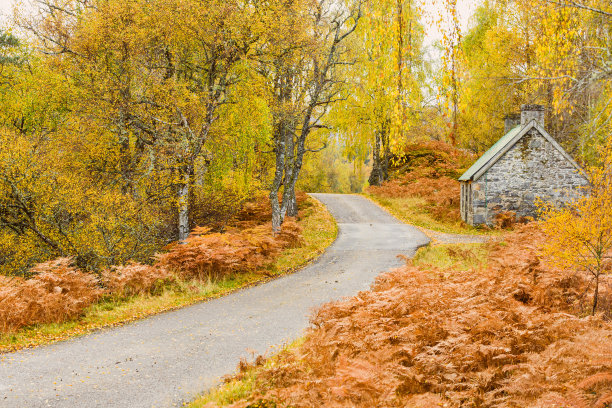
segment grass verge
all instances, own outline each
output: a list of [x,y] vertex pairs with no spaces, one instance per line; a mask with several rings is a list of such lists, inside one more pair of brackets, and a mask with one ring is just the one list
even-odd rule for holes
[[255,363],[254,365],[246,366],[240,370],[240,373],[227,379],[223,384],[204,393],[193,401],[185,406],[189,408],[203,408],[212,403],[218,406],[226,406],[247,398],[255,392],[258,386],[257,381],[258,374],[263,370],[268,370],[273,369],[278,366],[279,358],[282,354],[293,351],[300,347],[303,343],[304,339],[302,338],[282,347],[277,354],[263,361],[259,364]]
[[337,233],[337,226],[333,218],[322,204],[309,196],[308,200],[312,203],[299,223],[303,228],[303,244],[299,247],[285,250],[273,264],[254,273],[236,274],[221,280],[208,282],[184,281],[168,286],[155,296],[135,296],[125,300],[106,299],[89,307],[80,319],[58,324],[47,324],[30,326],[14,333],[0,334],[0,353],[4,353],[51,343],[83,335],[98,329],[121,325],[142,318],[226,295],[240,289],[262,283],[297,270],[304,266],[316,258],[335,240]]
[[426,270],[434,268],[445,270],[451,270],[465,271],[482,267],[486,267],[490,252],[486,244],[442,244],[438,245],[424,247],[418,250],[415,256],[411,261],[414,266]]
[[370,199],[388,211],[397,218],[409,224],[426,229],[438,232],[454,234],[487,235],[500,235],[501,231],[480,227],[474,227],[464,223],[460,220],[455,220],[441,221],[435,218],[424,209],[426,202],[425,198],[413,197],[396,197],[390,198],[377,196],[372,194],[364,194],[364,196]]

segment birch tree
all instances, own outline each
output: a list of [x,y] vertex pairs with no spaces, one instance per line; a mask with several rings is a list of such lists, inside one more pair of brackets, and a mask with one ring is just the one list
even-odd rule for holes
[[293,25],[303,27],[299,36],[285,39],[280,48],[275,47],[263,57],[264,67],[261,71],[268,79],[274,118],[272,145],[275,158],[274,177],[271,185],[269,197],[271,203],[273,229],[278,232],[285,216],[297,216],[297,205],[295,197],[295,186],[299,177],[305,154],[321,147],[308,145],[311,132],[328,127],[324,121],[332,105],[340,100],[345,80],[341,76],[341,67],[352,62],[348,57],[347,42],[357,28],[362,16],[363,0],[345,3],[328,0],[318,0],[301,3],[285,2],[278,10]]
[[[206,2],[188,1],[149,2],[140,0],[95,2],[40,0],[38,16],[22,18],[22,25],[36,35],[44,52],[53,55],[67,77],[80,90],[75,94],[81,101],[77,107],[81,116],[92,119],[91,124],[114,135],[114,143],[118,148],[117,167],[124,192],[137,196],[143,194],[141,180],[154,172],[163,173],[167,182],[156,188],[155,195],[173,194],[177,212],[178,240],[185,240],[191,228],[189,202],[197,160],[209,154],[207,146],[215,143],[210,138],[221,106],[227,102],[230,89],[238,80],[234,69],[246,56],[257,37],[253,28],[252,5],[248,3],[211,0]],[[102,171],[109,171],[108,165]]]

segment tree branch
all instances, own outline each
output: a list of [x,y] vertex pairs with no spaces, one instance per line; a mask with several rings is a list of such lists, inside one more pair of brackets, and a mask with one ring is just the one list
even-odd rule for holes
[[563,7],[570,7],[582,9],[597,13],[608,17],[612,17],[612,13],[599,9],[594,8],[578,2],[577,1],[569,0],[566,1],[544,0],[548,3],[557,5]]

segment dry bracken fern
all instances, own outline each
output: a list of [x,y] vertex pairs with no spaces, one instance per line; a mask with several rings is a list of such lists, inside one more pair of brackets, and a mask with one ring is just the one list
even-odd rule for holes
[[582,317],[581,294],[588,283],[582,276],[551,268],[539,255],[536,244],[546,238],[536,225],[528,225],[507,236],[504,243],[492,243],[488,267],[469,271],[424,271],[410,265],[380,276],[372,289],[347,300],[326,305],[315,314],[305,342],[297,351],[282,355],[275,367],[263,370],[258,377],[257,391],[251,399],[236,403],[235,407],[246,407],[251,401],[274,400],[280,406],[303,407],[323,406],[328,407],[517,407],[605,407],[610,401],[610,373],[612,369],[612,326],[600,317]]

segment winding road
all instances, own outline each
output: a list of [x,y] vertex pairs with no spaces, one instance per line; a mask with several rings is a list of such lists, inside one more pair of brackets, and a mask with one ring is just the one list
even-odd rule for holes
[[214,300],[148,318],[122,327],[99,331],[80,338],[34,349],[0,355],[0,407],[119,407],[123,408],[180,406],[183,402],[192,400],[198,393],[217,384],[220,377],[234,371],[240,358],[265,353],[272,347],[298,338],[307,326],[311,309],[326,302],[353,295],[368,288],[378,274],[401,264],[397,254],[412,256],[417,248],[428,243],[428,238],[417,229],[402,223],[365,198],[354,195],[313,194],[326,205],[339,224],[339,235],[333,245],[316,261],[297,273]]

